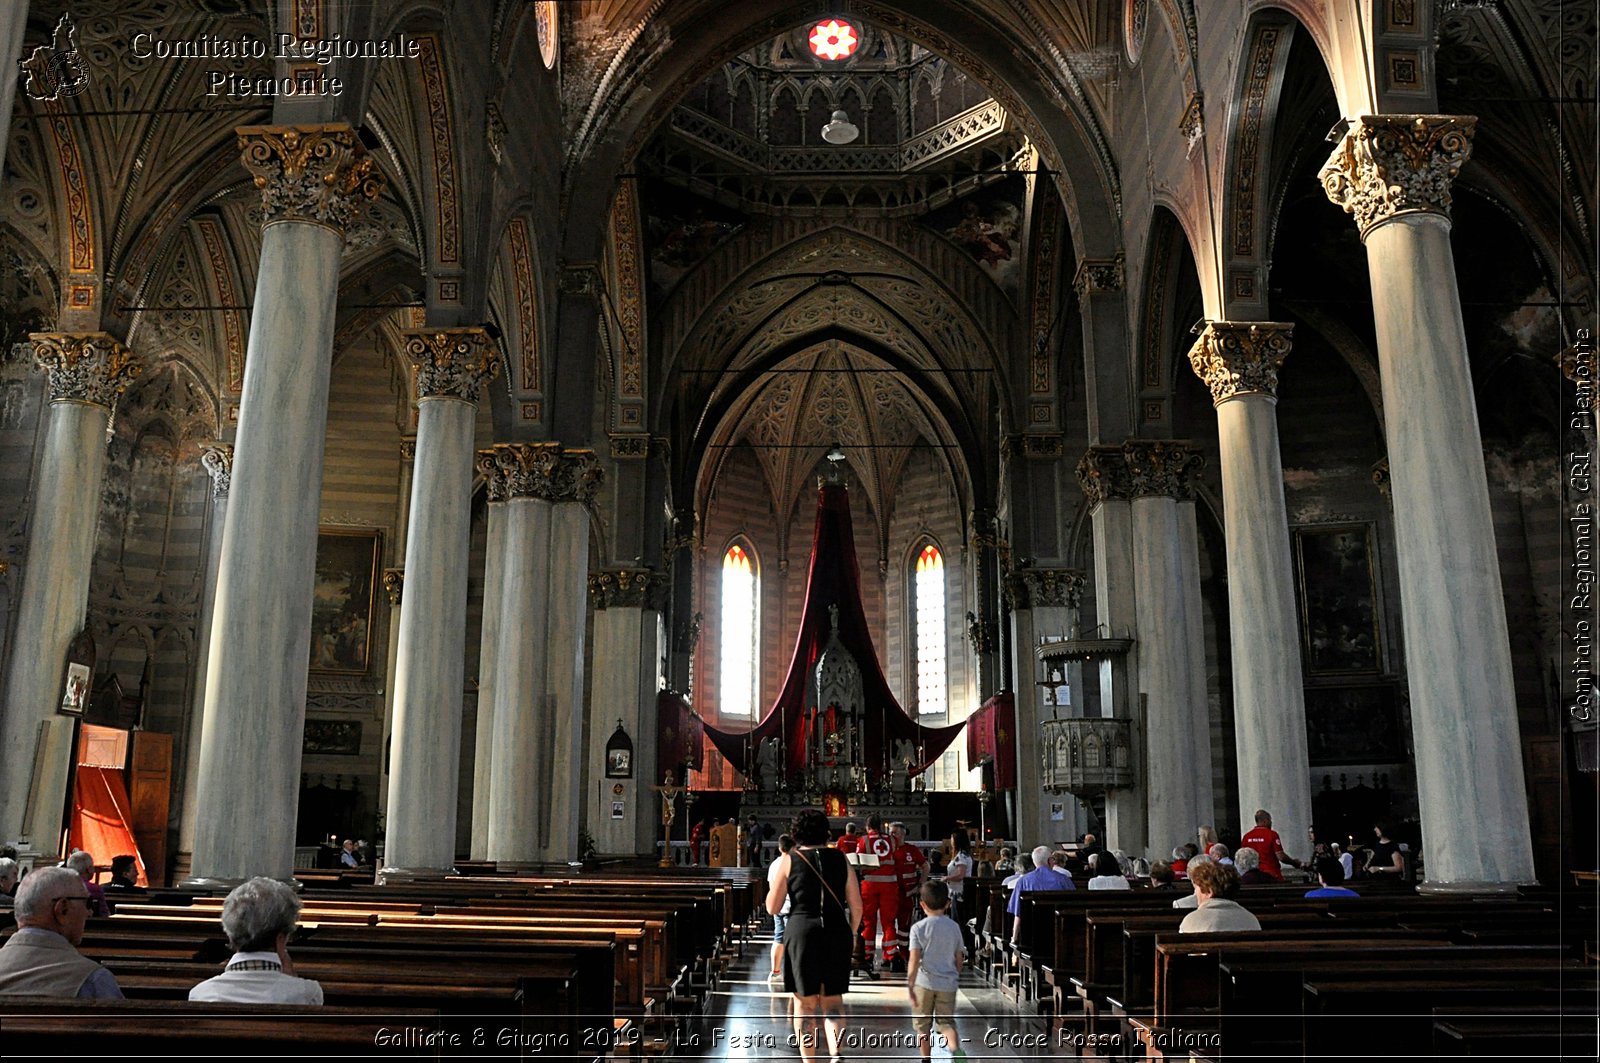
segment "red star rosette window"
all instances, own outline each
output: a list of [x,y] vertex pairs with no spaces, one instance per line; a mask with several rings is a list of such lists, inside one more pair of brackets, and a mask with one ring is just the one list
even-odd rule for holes
[[859,36],[851,24],[834,19],[815,25],[809,36],[809,45],[814,54],[825,60],[837,60],[846,58],[854,52],[860,43]]

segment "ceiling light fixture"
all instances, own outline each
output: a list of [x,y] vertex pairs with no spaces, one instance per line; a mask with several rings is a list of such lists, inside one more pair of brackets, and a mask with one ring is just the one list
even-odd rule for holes
[[859,134],[859,128],[850,122],[847,113],[843,110],[834,110],[831,119],[821,130],[822,139],[831,144],[838,145],[848,144],[856,140]]
[[809,45],[813,53],[824,60],[837,60],[846,58],[854,52],[860,43],[858,34],[853,26],[836,18],[815,25],[809,36]]

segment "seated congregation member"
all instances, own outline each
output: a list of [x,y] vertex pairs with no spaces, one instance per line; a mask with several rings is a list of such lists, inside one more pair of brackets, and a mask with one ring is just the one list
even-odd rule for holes
[[[1197,894],[1192,892],[1179,898],[1173,902],[1172,907],[1176,909],[1192,909],[1198,906],[1199,900]],[[1190,858],[1188,862],[1188,878],[1192,882],[1194,871],[1199,867],[1213,863],[1209,856],[1197,855]]]
[[222,974],[197,984],[189,993],[190,1001],[322,1005],[325,996],[317,981],[296,977],[287,952],[288,935],[293,931],[301,903],[291,886],[270,878],[256,877],[235,888],[226,898],[221,917],[222,927],[235,954]]
[[1156,861],[1150,865],[1149,870],[1150,888],[1161,890],[1175,890],[1176,877],[1170,864],[1160,861]]
[[[1075,890],[1076,886],[1070,875],[1055,868],[1052,861],[1052,852],[1047,845],[1039,845],[1034,848],[1031,855],[1034,869],[1020,876],[1013,887],[1007,907],[1008,913],[1015,917],[1020,909],[1022,893],[1041,890]],[[1012,941],[1019,940],[1021,920],[1013,919]]]
[[1317,861],[1316,870],[1319,880],[1319,887],[1308,892],[1304,895],[1309,898],[1358,897],[1358,893],[1342,886],[1344,879],[1343,868],[1338,858],[1330,855]]
[[1197,854],[1198,850],[1194,844],[1185,844],[1173,847],[1170,866],[1176,878],[1180,879],[1187,878],[1187,866],[1190,860]]
[[1259,868],[1259,854],[1253,848],[1241,847],[1234,855],[1234,866],[1240,874],[1241,883],[1246,886],[1273,884],[1282,880],[1274,879]]
[[1209,847],[1207,854],[1213,862],[1231,867],[1234,862],[1232,858],[1231,850],[1225,844],[1218,842]]
[[82,878],[91,901],[90,915],[104,917],[111,915],[102,887],[93,881],[95,870],[95,861],[91,854],[82,850],[74,850],[64,863],[64,866],[73,870]]
[[1405,859],[1399,846],[1389,836],[1389,826],[1381,822],[1374,825],[1374,834],[1377,840],[1371,850],[1364,867],[1364,874],[1376,876],[1380,875],[1401,878],[1405,873]]
[[341,867],[356,868],[360,866],[360,859],[357,853],[354,840],[348,838],[343,841],[339,858]]
[[1180,933],[1202,933],[1228,931],[1260,931],[1260,921],[1251,913],[1229,897],[1239,887],[1239,875],[1232,866],[1209,861],[1199,866],[1191,865],[1191,876],[1197,901],[1197,908],[1182,920],[1179,927]]
[[16,860],[9,857],[0,857],[0,909],[9,909],[13,907],[15,894],[19,884],[19,866]]
[[1007,889],[1013,888],[1018,881],[1028,873],[1034,870],[1032,858],[1029,853],[1023,853],[1016,857],[1012,871],[1002,881],[1001,885]]
[[109,903],[116,898],[128,898],[143,895],[146,891],[138,885],[138,871],[136,856],[124,854],[114,857],[111,862],[110,878],[103,888]]
[[0,995],[31,995],[88,998],[119,998],[123,996],[114,976],[106,968],[79,953],[75,947],[82,939],[92,901],[82,878],[75,869],[63,867],[38,868],[23,879],[15,898],[15,917],[18,929],[0,950]]
[[1008,875],[1014,872],[1016,853],[1009,847],[1001,847],[999,857],[994,866],[994,874]]
[[1086,887],[1091,890],[1131,890],[1131,884],[1121,865],[1127,858],[1118,850],[1111,853],[1102,852],[1091,854],[1088,859],[1088,865],[1091,877]]

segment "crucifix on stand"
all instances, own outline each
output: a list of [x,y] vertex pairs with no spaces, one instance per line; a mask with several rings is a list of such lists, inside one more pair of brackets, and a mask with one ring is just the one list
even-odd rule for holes
[[671,831],[675,816],[674,803],[679,794],[684,792],[686,787],[673,785],[673,775],[670,769],[664,775],[662,785],[650,787],[661,795],[662,803],[661,817],[663,834],[663,851],[659,866],[663,868],[671,868],[674,864],[671,846]]

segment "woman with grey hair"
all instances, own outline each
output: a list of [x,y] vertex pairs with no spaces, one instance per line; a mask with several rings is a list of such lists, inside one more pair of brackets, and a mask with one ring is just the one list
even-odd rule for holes
[[222,974],[196,985],[188,994],[191,1001],[322,1005],[324,1001],[322,988],[317,981],[296,977],[287,952],[287,938],[294,928],[301,903],[291,886],[270,878],[255,877],[235,888],[227,897],[222,912],[222,927],[235,953]]

